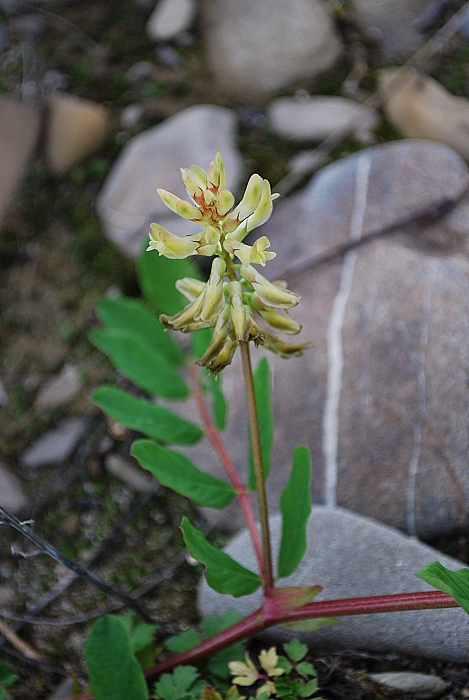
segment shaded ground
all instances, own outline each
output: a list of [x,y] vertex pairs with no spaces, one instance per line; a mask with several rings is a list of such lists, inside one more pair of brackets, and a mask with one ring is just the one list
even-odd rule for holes
[[[65,32],[43,14],[44,30],[36,39],[18,42],[18,51],[0,65],[0,90],[19,93],[25,73],[39,80],[46,69],[56,68],[71,78],[69,91],[105,104],[115,116],[115,128],[103,152],[83,163],[62,179],[50,176],[40,155],[33,161],[0,233],[0,377],[9,396],[8,406],[0,408],[0,453],[9,466],[25,477],[37,530],[70,557],[82,559],[110,534],[123,514],[134,513],[127,523],[116,530],[91,568],[98,576],[132,594],[148,582],[155,584],[142,601],[160,622],[159,635],[171,634],[197,622],[194,592],[199,571],[185,563],[178,527],[182,516],[190,510],[188,503],[162,489],[144,501],[103,470],[104,455],[112,449],[128,456],[132,436],[123,434],[118,440],[103,416],[93,410],[87,396],[101,381],[115,379],[107,360],[88,342],[87,333],[96,321],[93,309],[97,299],[113,284],[131,296],[138,293],[134,269],[103,236],[93,208],[98,191],[117,154],[131,134],[122,130],[117,120],[122,107],[138,102],[146,111],[139,130],[151,126],[189,105],[206,101],[235,108],[240,116],[239,146],[245,159],[246,176],[255,170],[275,184],[287,173],[287,160],[299,150],[298,145],[271,134],[258,108],[228,99],[223,93],[214,91],[205,74],[199,28],[195,28],[193,45],[172,47],[184,65],[172,69],[155,58],[154,46],[145,36],[145,23],[151,10],[130,1],[92,0],[52,4],[47,9],[75,24],[107,50],[107,61],[96,62],[73,41],[73,24]],[[41,651],[52,669],[13,657],[0,647],[0,659],[8,659],[20,676],[9,695],[16,700],[47,698],[67,667],[84,678],[81,650],[91,620],[113,603],[87,584],[78,581],[35,616],[49,624],[25,625],[20,634],[28,643]],[[390,698],[392,693],[378,692],[366,679],[366,671],[411,670],[436,673],[451,683],[447,696],[466,699],[469,668],[393,657],[350,655],[315,659],[325,698]],[[0,609],[21,619],[67,571],[43,555],[34,556],[34,547],[3,525],[0,542],[0,585],[15,591],[15,598],[0,602]],[[20,470],[17,456],[46,428],[57,423],[64,416],[87,415],[89,436],[67,464],[33,473]],[[84,386],[77,398],[64,408],[38,413],[32,408],[39,388],[70,359],[78,364]],[[444,55],[434,63],[433,74],[457,95],[469,96],[467,63],[469,55],[468,41],[460,37],[446,47]],[[302,87],[319,94],[340,94],[340,87],[353,65],[351,50],[333,74],[315,83],[294,85],[289,94]],[[373,46],[350,24],[342,20],[341,30],[349,46],[361,41],[371,66],[360,87],[373,90],[372,70],[380,65]],[[123,77],[125,70],[138,60],[157,61],[159,79],[131,88]],[[468,538],[458,538],[451,542],[440,542],[436,545],[464,561],[469,561]],[[378,142],[395,138],[399,135],[383,122],[377,131]],[[332,154],[337,158],[360,148],[351,138]],[[164,569],[168,562],[178,566],[176,576]],[[448,14],[463,3],[448,3]],[[1,619],[13,626],[16,622],[5,614]],[[11,553],[12,546],[27,557]],[[215,533],[218,545],[224,539]]]

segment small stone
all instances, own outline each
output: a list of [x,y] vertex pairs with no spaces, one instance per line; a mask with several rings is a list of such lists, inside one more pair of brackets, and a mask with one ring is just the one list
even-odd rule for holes
[[177,69],[183,67],[186,63],[170,43],[164,42],[158,44],[155,50],[155,55],[159,63],[171,69]]
[[469,161],[469,100],[462,97],[454,96],[435,80],[410,68],[385,68],[378,72],[380,88],[384,99],[384,108],[388,117],[406,137],[426,139],[443,143],[453,148]]
[[277,98],[270,103],[268,110],[268,117],[274,131],[284,136],[301,141],[319,141],[336,131],[343,131],[344,135],[359,134],[372,131],[376,125],[378,119],[376,111],[371,107],[363,105],[345,97],[327,96],[315,96],[299,100],[295,98],[285,97]]
[[131,104],[124,108],[121,113],[120,122],[123,129],[134,130],[138,125],[144,115],[144,111],[141,105],[137,104]]
[[0,462],[0,505],[8,511],[15,515],[24,511],[28,505],[28,501],[23,491],[21,483],[18,477],[8,469],[5,465]]
[[156,68],[155,64],[149,61],[138,61],[128,68],[124,74],[124,77],[127,83],[131,85],[137,85],[153,78],[155,74]]
[[71,80],[69,76],[62,72],[56,69],[48,69],[44,75],[42,81],[44,88],[47,93],[51,93],[56,91],[65,90],[70,86]]
[[147,22],[146,29],[148,36],[155,41],[170,40],[174,38],[178,33],[188,30],[194,18],[197,7],[196,0],[159,0],[154,11]]
[[382,686],[389,689],[411,694],[416,698],[422,700],[429,700],[443,694],[448,687],[447,683],[437,676],[427,675],[411,672],[388,672],[386,673],[370,674],[370,679]]
[[422,12],[428,4],[428,0],[376,0],[351,0],[353,8],[356,13],[358,21],[369,35],[379,43],[384,57],[389,60],[407,57],[421,45],[423,38],[412,23],[419,18]]
[[[343,509],[314,506],[307,528],[307,550],[299,567],[293,575],[280,581],[282,586],[306,586],[314,584],[323,586],[323,590],[314,600],[318,601],[435,590],[414,575],[420,568],[436,560],[451,570],[459,570],[463,564],[391,528]],[[452,608],[342,617],[340,625],[332,625],[310,632],[293,632],[279,626],[264,631],[260,636],[265,643],[279,643],[295,636],[306,642],[311,649],[320,651],[349,649],[364,650],[372,652],[406,654],[467,664],[469,649],[469,616],[460,608]],[[202,578],[198,593],[198,606],[202,616],[221,615],[228,609],[234,609],[246,616],[254,612],[261,603],[261,591],[239,598],[217,594]],[[248,531],[244,530],[231,541],[224,551],[249,570],[258,571]],[[270,517],[272,553],[275,561],[281,538],[281,515]]]
[[15,600],[16,594],[14,588],[10,586],[4,585],[0,585],[0,605],[3,606],[11,604]]
[[79,418],[72,418],[61,421],[57,428],[48,431],[39,438],[31,447],[26,450],[20,458],[21,463],[28,468],[33,468],[49,464],[54,464],[62,462],[70,457],[84,434],[86,429],[86,420]]
[[198,105],[186,109],[161,123],[133,137],[123,149],[104,185],[97,202],[98,212],[103,222],[106,234],[127,257],[135,258],[140,254],[144,240],[148,240],[149,223],[156,221],[177,235],[196,232],[200,227],[179,217],[168,210],[157,195],[155,187],[162,187],[181,197],[187,197],[178,168],[195,163],[206,169],[218,150],[222,153],[228,175],[228,187],[234,189],[240,173],[241,159],[235,145],[236,131],[236,116],[231,110],[213,105]]
[[61,682],[58,687],[53,694],[49,696],[48,700],[68,700],[72,696],[74,683],[74,678],[67,678]]
[[156,480],[133,463],[118,454],[111,453],[106,456],[104,461],[107,471],[115,477],[121,480],[132,490],[138,492],[147,492],[154,491],[157,485]]
[[46,154],[48,162],[53,172],[58,175],[62,175],[69,171],[72,167],[100,149],[104,142],[109,128],[108,112],[103,106],[92,101],[63,93],[57,92],[48,99],[49,112],[46,142]]
[[268,0],[237,0],[235,4],[230,0],[205,0],[202,4],[203,19],[202,26],[204,33],[208,65],[217,82],[229,95],[256,102],[301,80],[310,80],[331,68],[341,52],[341,43],[327,8],[321,0]]
[[35,402],[35,410],[40,411],[52,408],[66,404],[78,393],[81,387],[80,375],[78,370],[72,363],[66,363],[62,369],[59,375],[49,380],[42,388],[39,392]]
[[8,205],[9,200],[19,183],[27,163],[34,151],[39,133],[40,119],[39,115],[23,106],[20,102],[6,97],[0,97],[0,226]]

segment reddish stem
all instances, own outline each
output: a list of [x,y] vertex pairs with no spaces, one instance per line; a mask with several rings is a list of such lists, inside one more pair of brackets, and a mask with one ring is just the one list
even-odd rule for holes
[[[287,610],[277,614],[267,613],[266,608],[274,609],[267,600],[261,608],[238,623],[187,651],[172,656],[164,661],[145,671],[147,682],[152,682],[163,672],[171,671],[175,666],[198,662],[245,638],[277,624],[301,620],[328,617],[339,617],[364,614],[459,607],[454,598],[442,592],[422,592],[333,600],[309,603],[296,609]],[[93,694],[81,695],[79,700],[93,700]]]
[[219,434],[213,422],[200,387],[198,370],[195,364],[190,364],[190,370],[192,387],[195,400],[208,438],[216,451],[229,478],[234,488],[243,513],[250,536],[252,541],[260,572],[261,578],[265,579],[265,568],[261,541],[255,518],[249,493],[246,487],[241,480],[233,463],[222,442]]

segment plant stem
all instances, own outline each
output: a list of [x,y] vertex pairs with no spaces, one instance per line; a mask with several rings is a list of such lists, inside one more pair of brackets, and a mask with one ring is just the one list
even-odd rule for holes
[[263,558],[265,567],[264,584],[264,592],[267,597],[274,586],[273,581],[268,512],[261,448],[258,416],[256,404],[252,369],[249,346],[249,342],[241,342],[240,345],[247,401],[255,477],[258,499],[262,540]]
[[265,578],[265,568],[261,541],[255,518],[249,493],[246,487],[242,482],[232,461],[223,444],[218,431],[213,423],[211,416],[200,388],[199,379],[199,373],[195,364],[191,364],[190,368],[191,382],[194,396],[208,438],[216,451],[225,470],[234,488],[248,528],[258,563],[261,577]]

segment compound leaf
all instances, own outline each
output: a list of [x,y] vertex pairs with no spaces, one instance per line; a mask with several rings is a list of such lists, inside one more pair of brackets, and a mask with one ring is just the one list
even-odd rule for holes
[[189,666],[177,666],[171,674],[163,674],[155,685],[155,691],[162,700],[178,700],[189,695],[191,687],[197,679],[199,675],[196,668]]
[[238,597],[252,593],[261,585],[262,581],[258,575],[242,566],[228,555],[209,544],[202,533],[191,525],[187,518],[183,518],[181,527],[188,552],[206,567],[206,579],[209,586],[216,591],[223,594],[228,594]]
[[229,504],[235,496],[234,488],[229,484],[201,470],[182,454],[168,448],[164,448],[149,440],[140,440],[133,443],[131,453],[138,460],[142,467],[150,471],[161,484],[190,499],[195,505],[220,509]]

